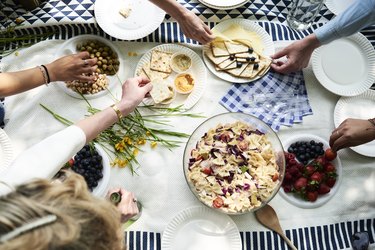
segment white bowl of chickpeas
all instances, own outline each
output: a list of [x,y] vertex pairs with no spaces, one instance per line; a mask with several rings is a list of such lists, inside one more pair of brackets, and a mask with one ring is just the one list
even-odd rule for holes
[[108,90],[112,89],[115,84],[121,79],[123,79],[124,73],[124,69],[123,65],[124,61],[120,51],[113,42],[99,36],[93,35],[81,35],[70,39],[63,43],[61,47],[56,54],[56,58],[59,58],[65,55],[73,54],[86,51],[90,54],[90,58],[97,58],[97,68],[94,74],[96,76],[96,80],[92,82],[85,82],[76,80],[67,82],[59,82],[57,85],[70,96],[78,98],[82,98],[81,94],[87,99],[93,99],[108,94]]

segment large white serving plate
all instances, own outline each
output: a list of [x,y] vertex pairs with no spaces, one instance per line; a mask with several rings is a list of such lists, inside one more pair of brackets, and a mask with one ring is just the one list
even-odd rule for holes
[[374,48],[366,37],[359,33],[345,38],[339,39],[317,49],[312,56],[312,66],[315,75],[321,84],[328,90],[338,95],[345,96],[353,96],[358,95],[366,91],[375,82],[375,52]]
[[[125,79],[125,61],[121,53],[119,48],[112,42],[102,37],[94,35],[79,35],[81,36],[76,36],[64,42],[57,51],[55,55],[56,59],[61,57],[67,55],[78,53],[76,46],[84,41],[95,40],[107,45],[117,54],[120,63],[118,72],[114,75],[110,76],[107,76],[109,80],[108,88],[109,90],[113,89],[116,84],[121,84],[120,79]],[[57,85],[59,87],[66,93],[71,96],[77,98],[82,98],[80,94],[67,87],[66,86],[65,82],[58,82]],[[83,96],[87,99],[91,99],[98,98],[109,93],[106,89],[95,94],[86,94]]]
[[[176,107],[182,105],[184,109],[189,109],[193,107],[199,100],[203,94],[206,88],[207,80],[207,72],[203,62],[201,58],[192,50],[184,46],[175,44],[165,44],[154,47],[143,55],[137,64],[136,69],[134,75],[136,75],[141,69],[145,64],[150,62],[152,51],[156,49],[161,51],[173,53],[183,53],[189,56],[192,60],[192,67],[186,72],[193,76],[195,80],[194,90],[189,95],[184,95],[176,93],[175,99],[173,100],[171,104],[165,105],[156,105],[159,106],[163,106]],[[173,71],[170,76],[166,79],[172,86],[175,78],[178,74]],[[143,100],[143,104],[150,105],[154,104],[152,97],[148,97]]]
[[3,129],[0,129],[0,173],[1,173],[9,167],[13,159],[13,148],[11,142],[9,138]]
[[[236,24],[240,26],[244,29],[258,34],[261,40],[264,45],[264,49],[263,54],[266,56],[270,56],[275,53],[275,49],[273,41],[270,35],[259,25],[256,22],[245,19],[230,19],[222,22],[216,25],[213,29],[218,30],[216,31],[222,32],[228,29],[232,25]],[[210,45],[205,45],[202,52],[203,54],[203,59],[207,67],[213,74],[222,79],[229,82],[236,83],[247,83],[256,80],[260,78],[259,76],[251,80],[242,78],[236,77],[224,72],[217,71],[214,66],[214,65],[210,60],[205,54],[205,50],[206,51],[210,49]]]
[[[326,0],[325,4],[330,11],[336,15],[340,14],[341,13],[346,9],[354,2],[357,0],[327,0]],[[359,1],[361,0],[358,0]]]
[[199,1],[203,4],[211,8],[221,10],[228,10],[235,9],[241,6],[242,6],[248,2],[250,1],[248,0],[197,0]]
[[[300,197],[293,193],[285,193],[283,187],[280,188],[279,193],[283,198],[292,204],[298,207],[303,208],[316,208],[322,206],[330,200],[337,192],[341,184],[343,178],[342,175],[342,167],[341,162],[338,155],[335,160],[331,161],[336,168],[337,177],[335,185],[331,189],[329,193],[318,196],[318,199],[314,202],[304,200]],[[291,137],[284,141],[283,142],[284,149],[287,150],[292,143],[299,141],[309,141],[314,140],[317,142],[322,142],[324,150],[330,147],[328,142],[322,138],[318,136],[309,134],[303,134]]]
[[163,233],[161,247],[164,250],[200,250],[204,249],[227,250],[242,250],[242,245],[241,238],[237,227],[229,216],[205,207],[192,207],[184,210],[177,214],[168,224]]
[[[337,103],[335,107],[334,114],[334,122],[336,129],[346,118],[363,119],[369,119],[375,117],[375,90],[367,90],[366,92],[360,95],[353,97],[341,97]],[[352,150],[362,155],[370,157],[375,157],[375,141],[372,141],[355,147],[351,147]]]
[[[157,29],[163,21],[166,13],[161,9],[147,0],[96,0],[94,8],[95,17],[100,27],[108,34],[116,38],[126,40],[134,40],[142,38],[148,35]],[[124,9],[125,8],[131,8],[130,15],[126,18],[119,14],[120,9]]]

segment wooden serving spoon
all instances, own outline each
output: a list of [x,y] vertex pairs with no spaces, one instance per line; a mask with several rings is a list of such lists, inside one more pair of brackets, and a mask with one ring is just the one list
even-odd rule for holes
[[258,221],[267,228],[272,230],[279,234],[285,241],[292,250],[297,250],[297,249],[293,244],[285,235],[280,225],[279,220],[275,211],[272,207],[267,204],[263,207],[255,212],[255,216]]

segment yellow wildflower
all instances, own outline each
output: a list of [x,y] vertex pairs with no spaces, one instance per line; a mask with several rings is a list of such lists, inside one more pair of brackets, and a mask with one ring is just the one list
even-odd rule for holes
[[138,155],[139,151],[136,147],[133,151],[133,155],[136,156]]
[[138,145],[142,145],[146,144],[146,140],[143,138],[139,138],[141,139],[138,139],[137,143]]
[[150,131],[146,131],[146,136],[150,136],[151,134],[151,132]]
[[153,141],[152,143],[151,141],[151,148],[155,148],[157,146],[157,142]]
[[117,164],[119,168],[123,168],[128,164],[128,160],[124,159],[126,160],[120,159]]
[[116,144],[115,145],[115,149],[120,152],[123,152],[125,147],[125,143],[122,141]]

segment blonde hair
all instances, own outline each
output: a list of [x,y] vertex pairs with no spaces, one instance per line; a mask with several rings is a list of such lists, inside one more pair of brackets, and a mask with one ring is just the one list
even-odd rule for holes
[[103,199],[96,198],[89,193],[86,184],[81,176],[71,173],[67,173],[67,177],[64,182],[51,183],[49,180],[38,180],[17,187],[15,191],[3,197],[0,197],[0,235],[3,235],[21,226],[30,221],[52,214],[57,215],[57,220],[50,224],[42,226],[26,232],[0,245],[0,249],[5,250],[31,249],[35,250],[50,249],[62,250],[65,249],[73,250],[78,249],[82,250],[95,249],[99,250],[110,249],[122,249],[122,235],[120,231],[120,214],[115,207],[109,202]]

